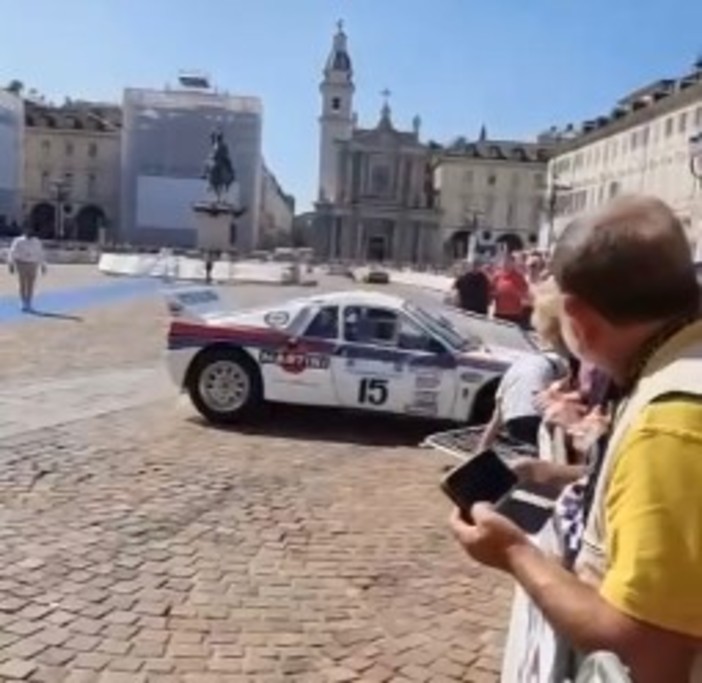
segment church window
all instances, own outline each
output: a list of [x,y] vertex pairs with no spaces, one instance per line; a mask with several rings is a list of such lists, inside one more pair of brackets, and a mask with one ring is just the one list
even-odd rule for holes
[[332,110],[335,111],[339,111],[341,108],[341,98],[339,97],[333,97],[332,100]]
[[377,165],[373,167],[371,176],[372,192],[375,195],[385,195],[389,191],[390,185],[390,175],[389,168],[385,165]]
[[488,177],[488,185],[492,187],[496,186],[497,181],[497,177],[495,173],[491,173]]

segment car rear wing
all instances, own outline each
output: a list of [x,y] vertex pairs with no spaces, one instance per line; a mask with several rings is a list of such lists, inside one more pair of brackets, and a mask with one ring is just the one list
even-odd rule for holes
[[221,299],[217,291],[213,287],[200,286],[171,287],[163,292],[169,313],[172,317],[197,322],[203,321],[215,314],[224,312]]

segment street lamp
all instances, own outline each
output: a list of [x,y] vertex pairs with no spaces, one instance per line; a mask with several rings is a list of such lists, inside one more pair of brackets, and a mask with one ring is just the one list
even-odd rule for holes
[[64,212],[67,205],[66,204],[70,196],[70,185],[69,180],[54,180],[51,185],[52,192],[56,205],[56,211],[55,222],[56,236],[59,240],[64,238]]
[[557,174],[553,173],[551,178],[548,196],[548,234],[547,245],[550,249],[555,237],[555,219],[557,214],[559,193],[564,192],[568,192],[572,190],[572,186],[565,184],[559,183]]
[[[692,205],[690,209],[690,216],[692,220],[694,214],[695,196],[702,180],[702,132],[690,137],[688,144],[689,158],[689,166],[692,177],[695,179],[695,185],[693,191],[693,198]],[[696,240],[696,249],[699,253],[702,244],[698,244]],[[698,226],[694,224],[693,229],[696,237]],[[695,257],[699,258],[698,253]]]

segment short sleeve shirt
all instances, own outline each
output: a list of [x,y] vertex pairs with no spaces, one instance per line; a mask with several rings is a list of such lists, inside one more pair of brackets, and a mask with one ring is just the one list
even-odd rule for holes
[[642,412],[620,446],[605,501],[607,571],[600,589],[603,597],[620,611],[643,622],[702,639],[702,401],[691,397],[669,397],[651,404]]

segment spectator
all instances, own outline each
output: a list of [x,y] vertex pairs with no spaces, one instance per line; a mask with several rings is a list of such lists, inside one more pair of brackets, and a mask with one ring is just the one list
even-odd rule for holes
[[568,225],[555,248],[551,270],[563,296],[561,319],[565,339],[572,352],[606,372],[625,393],[625,401],[614,421],[612,434],[597,472],[582,546],[575,561],[576,576],[536,548],[517,527],[485,505],[474,506],[471,525],[455,513],[451,521],[456,535],[469,554],[482,563],[507,571],[517,580],[560,635],[582,654],[602,649],[616,654],[629,668],[636,683],[699,683],[702,679],[702,587],[699,576],[702,553],[702,413],[702,325],[699,290],[685,231],[669,207],[656,199],[623,197],[593,216]]
[[33,233],[30,227],[26,226],[21,234],[12,241],[8,254],[8,265],[11,273],[16,273],[18,277],[21,306],[23,311],[28,312],[32,310],[34,293],[36,280],[39,269],[46,274],[46,261],[42,242]]
[[526,279],[519,270],[512,254],[506,253],[501,267],[496,270],[492,282],[492,296],[494,304],[494,314],[496,318],[512,322],[524,327],[529,323],[526,319],[529,289]]
[[505,374],[496,393],[495,408],[478,444],[478,452],[490,447],[503,427],[511,438],[524,443],[536,446],[543,413],[537,402],[537,397],[551,385],[567,373],[567,365],[559,353],[564,353],[565,347],[560,334],[557,301],[550,292],[551,287],[544,286],[537,298],[534,322],[540,339],[553,350],[547,350],[538,355],[526,355],[516,360],[509,368]]
[[490,301],[490,283],[489,279],[485,273],[479,266],[476,259],[472,259],[466,261],[461,274],[454,282],[453,287],[457,294],[458,304],[460,308],[466,311],[483,315],[487,315]]

